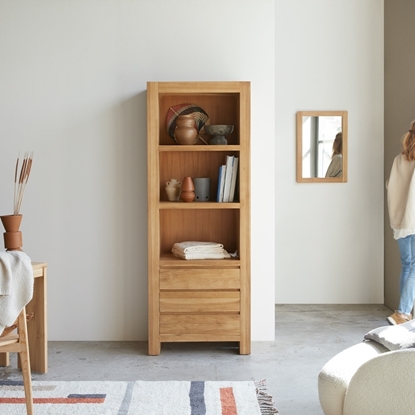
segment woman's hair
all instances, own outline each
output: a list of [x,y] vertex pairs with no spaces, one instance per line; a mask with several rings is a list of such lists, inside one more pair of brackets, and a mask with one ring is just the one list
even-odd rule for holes
[[403,137],[403,149],[402,153],[408,161],[414,161],[415,159],[415,120],[413,120],[410,125],[410,129],[409,130]]
[[342,132],[340,132],[336,134],[335,141],[334,139],[332,150],[333,150],[332,154],[332,158],[333,157],[337,154],[342,154]]

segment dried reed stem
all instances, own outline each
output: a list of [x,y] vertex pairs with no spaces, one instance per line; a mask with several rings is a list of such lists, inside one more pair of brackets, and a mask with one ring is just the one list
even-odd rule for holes
[[19,215],[20,210],[26,185],[29,179],[30,174],[32,165],[33,157],[33,152],[25,152],[24,155],[21,166],[20,165],[20,154],[18,157],[16,162],[15,171],[14,194],[14,215]]

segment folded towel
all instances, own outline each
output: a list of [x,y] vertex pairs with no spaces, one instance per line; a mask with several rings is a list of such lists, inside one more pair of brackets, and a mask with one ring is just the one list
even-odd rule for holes
[[219,259],[230,258],[229,253],[224,249],[223,244],[212,242],[186,241],[183,242],[175,243],[172,248],[171,251],[175,256],[180,258],[189,260],[196,259]]
[[2,333],[5,327],[11,326],[14,323],[20,312],[29,302],[33,296],[33,285],[34,281],[31,261],[27,254],[22,251],[7,251],[1,253],[0,260],[1,264],[0,269],[0,285],[1,289],[4,294],[0,295],[0,333]]
[[222,248],[220,252],[201,252],[203,251],[198,252],[184,253],[178,250],[176,250],[173,246],[172,251],[172,253],[177,257],[188,260],[203,259],[219,259],[230,258],[229,254],[226,250]]
[[200,252],[221,252],[223,248],[223,244],[212,242],[185,241],[185,242],[174,243],[173,247],[174,249],[183,253]]

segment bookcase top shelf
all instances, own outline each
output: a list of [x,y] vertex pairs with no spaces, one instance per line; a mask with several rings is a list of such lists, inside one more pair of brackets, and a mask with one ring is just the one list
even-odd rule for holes
[[159,145],[159,151],[170,152],[217,152],[236,151],[240,151],[241,147],[238,145]]
[[250,81],[240,81],[218,82],[212,81],[190,82],[147,82],[148,89],[155,87],[160,96],[166,95],[189,94],[202,94],[206,95],[221,94],[238,94],[242,91],[249,94],[250,85]]
[[210,202],[192,202],[188,203],[184,202],[180,202],[162,201],[159,206],[160,209],[181,209],[179,210],[186,209],[240,209],[240,203],[236,202],[218,202],[214,201]]

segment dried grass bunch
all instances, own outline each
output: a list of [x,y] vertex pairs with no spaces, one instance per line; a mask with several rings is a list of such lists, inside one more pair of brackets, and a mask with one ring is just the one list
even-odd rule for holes
[[33,152],[25,152],[22,161],[20,161],[20,154],[18,157],[16,163],[15,170],[14,193],[14,211],[13,215],[19,215],[24,193],[27,182],[28,182],[31,170],[33,158]]

